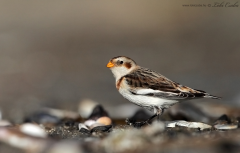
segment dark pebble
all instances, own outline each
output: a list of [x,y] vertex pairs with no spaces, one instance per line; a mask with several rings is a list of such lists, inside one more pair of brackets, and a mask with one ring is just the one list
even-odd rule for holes
[[108,125],[104,126],[100,126],[94,127],[92,130],[91,128],[91,133],[94,132],[108,132],[112,127],[112,125]]
[[45,112],[37,112],[33,114],[28,116],[28,117],[25,118],[24,122],[28,122],[41,124],[50,123],[55,123],[53,124],[59,123],[61,119],[57,117],[52,115]]
[[137,122],[133,120],[131,120],[127,118],[126,121],[127,125],[129,125],[139,129],[140,128],[144,126],[145,124],[146,126],[146,122],[142,121],[144,122]]
[[221,116],[217,119],[216,123],[218,121],[226,121],[226,123],[230,124],[231,122],[230,118],[225,114]]
[[91,135],[91,133],[88,129],[82,128],[78,131],[81,132],[82,134]]
[[100,105],[99,105],[95,106],[95,107],[92,112],[89,118],[88,119],[96,120],[101,117],[105,116],[109,116],[105,109]]
[[131,118],[128,119],[131,121],[145,121],[151,117],[151,115],[147,113],[145,112],[147,111],[145,111],[141,109],[142,110],[138,110]]

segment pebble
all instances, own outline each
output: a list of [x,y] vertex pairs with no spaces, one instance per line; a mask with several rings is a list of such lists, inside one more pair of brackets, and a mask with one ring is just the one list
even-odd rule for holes
[[84,129],[89,130],[85,124],[79,123],[78,126],[79,130]]
[[89,118],[89,117],[92,113],[92,112],[96,105],[98,105],[98,103],[90,99],[82,99],[84,100],[80,101],[78,108],[78,111],[81,117],[84,118]]
[[30,135],[36,137],[46,138],[47,136],[47,134],[43,128],[38,125],[30,123],[27,123],[20,125],[19,130],[20,128],[20,131],[28,135]]
[[52,115],[47,112],[43,112],[39,111],[41,112],[37,112],[33,114],[26,118],[25,117],[25,122],[34,122],[40,124],[46,124],[51,123],[55,124],[60,122],[61,119],[59,117]]
[[19,128],[15,127],[4,127],[0,128],[0,141],[3,142],[4,142],[11,146],[25,150],[26,152],[33,153],[38,153],[47,146],[50,142],[50,140],[45,138],[34,137],[28,134],[26,134],[19,130]]
[[[84,103],[79,106],[81,106],[80,108],[86,105],[87,105],[87,103],[91,104],[91,107],[92,108],[91,113],[87,120],[82,124],[81,122],[79,125],[79,131],[81,131],[83,133],[88,133],[90,131],[91,133],[96,132],[105,132],[109,131],[112,127],[112,121],[110,117],[108,117],[108,113],[106,111],[101,105],[94,103],[97,105],[93,105],[93,103],[93,102],[87,100],[83,102]],[[93,108],[92,106],[94,106]]]
[[0,120],[0,127],[11,126],[12,125],[9,121],[5,120]]
[[214,124],[214,128],[218,130],[228,130],[237,129],[238,127],[238,120],[237,122],[233,122],[228,116],[224,114],[225,115],[220,116],[215,122]]
[[96,105],[92,111],[91,115],[87,118],[90,119],[97,120],[98,118],[106,116],[107,118],[109,116],[106,110],[100,105]]
[[89,127],[90,127],[97,122],[94,120],[90,120],[92,119],[85,121],[84,124]]
[[218,130],[231,130],[239,128],[238,127],[238,125],[222,124],[216,124],[218,125],[214,125],[214,128]]
[[108,117],[106,116],[104,116],[99,118],[95,121],[104,125],[111,125],[112,124],[112,120]]
[[175,127],[180,126],[190,128],[196,128],[201,130],[210,129],[212,128],[212,126],[204,123],[198,122],[189,122],[182,120],[178,121],[174,121],[166,122],[165,121],[166,127]]
[[108,132],[112,127],[112,125],[107,125],[105,126],[97,126],[91,129],[91,132]]

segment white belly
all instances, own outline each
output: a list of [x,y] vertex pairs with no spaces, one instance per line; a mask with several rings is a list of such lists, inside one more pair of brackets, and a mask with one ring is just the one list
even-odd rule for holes
[[131,102],[141,106],[144,107],[157,106],[155,107],[166,108],[164,109],[168,108],[178,102],[177,100],[173,100],[165,99],[160,98],[151,96],[137,95],[131,94],[128,90],[124,89],[126,90],[120,88],[119,91],[122,96],[123,94],[123,97],[127,99]]

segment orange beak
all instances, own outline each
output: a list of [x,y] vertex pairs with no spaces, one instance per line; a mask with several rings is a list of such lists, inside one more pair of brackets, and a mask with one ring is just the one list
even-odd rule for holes
[[110,62],[107,64],[108,69],[109,68],[110,68],[114,66],[114,64]]

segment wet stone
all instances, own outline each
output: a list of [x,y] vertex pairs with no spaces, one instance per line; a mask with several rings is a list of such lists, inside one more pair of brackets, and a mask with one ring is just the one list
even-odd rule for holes
[[130,119],[129,117],[129,121],[139,121],[137,122],[141,121],[145,121],[151,117],[152,115],[149,114],[145,111],[141,109],[137,111],[136,112]]
[[90,136],[91,135],[91,131],[87,130],[89,129],[82,128],[78,131],[81,133],[87,135],[85,136]]
[[143,121],[137,122],[134,120],[126,119],[126,124],[134,127],[139,129],[144,126],[148,124],[149,123],[147,123]]
[[225,123],[228,124],[232,123],[230,118],[225,114],[221,116],[216,120],[215,124],[221,123]]
[[103,105],[96,105],[92,111],[92,112],[88,119],[96,120],[101,117],[106,116],[108,116],[108,114],[106,110],[101,106]]
[[228,117],[228,116],[224,114],[224,115],[221,116],[215,121],[214,126],[215,129],[224,131],[226,130],[230,130],[237,129],[238,127],[239,122],[238,121],[237,119],[232,119]]
[[108,125],[104,126],[97,126],[92,129],[91,128],[91,132],[108,132],[112,127],[112,125]]
[[46,112],[37,112],[25,118],[24,122],[33,122],[41,124],[52,123],[56,123],[60,122],[61,119],[57,117]]

